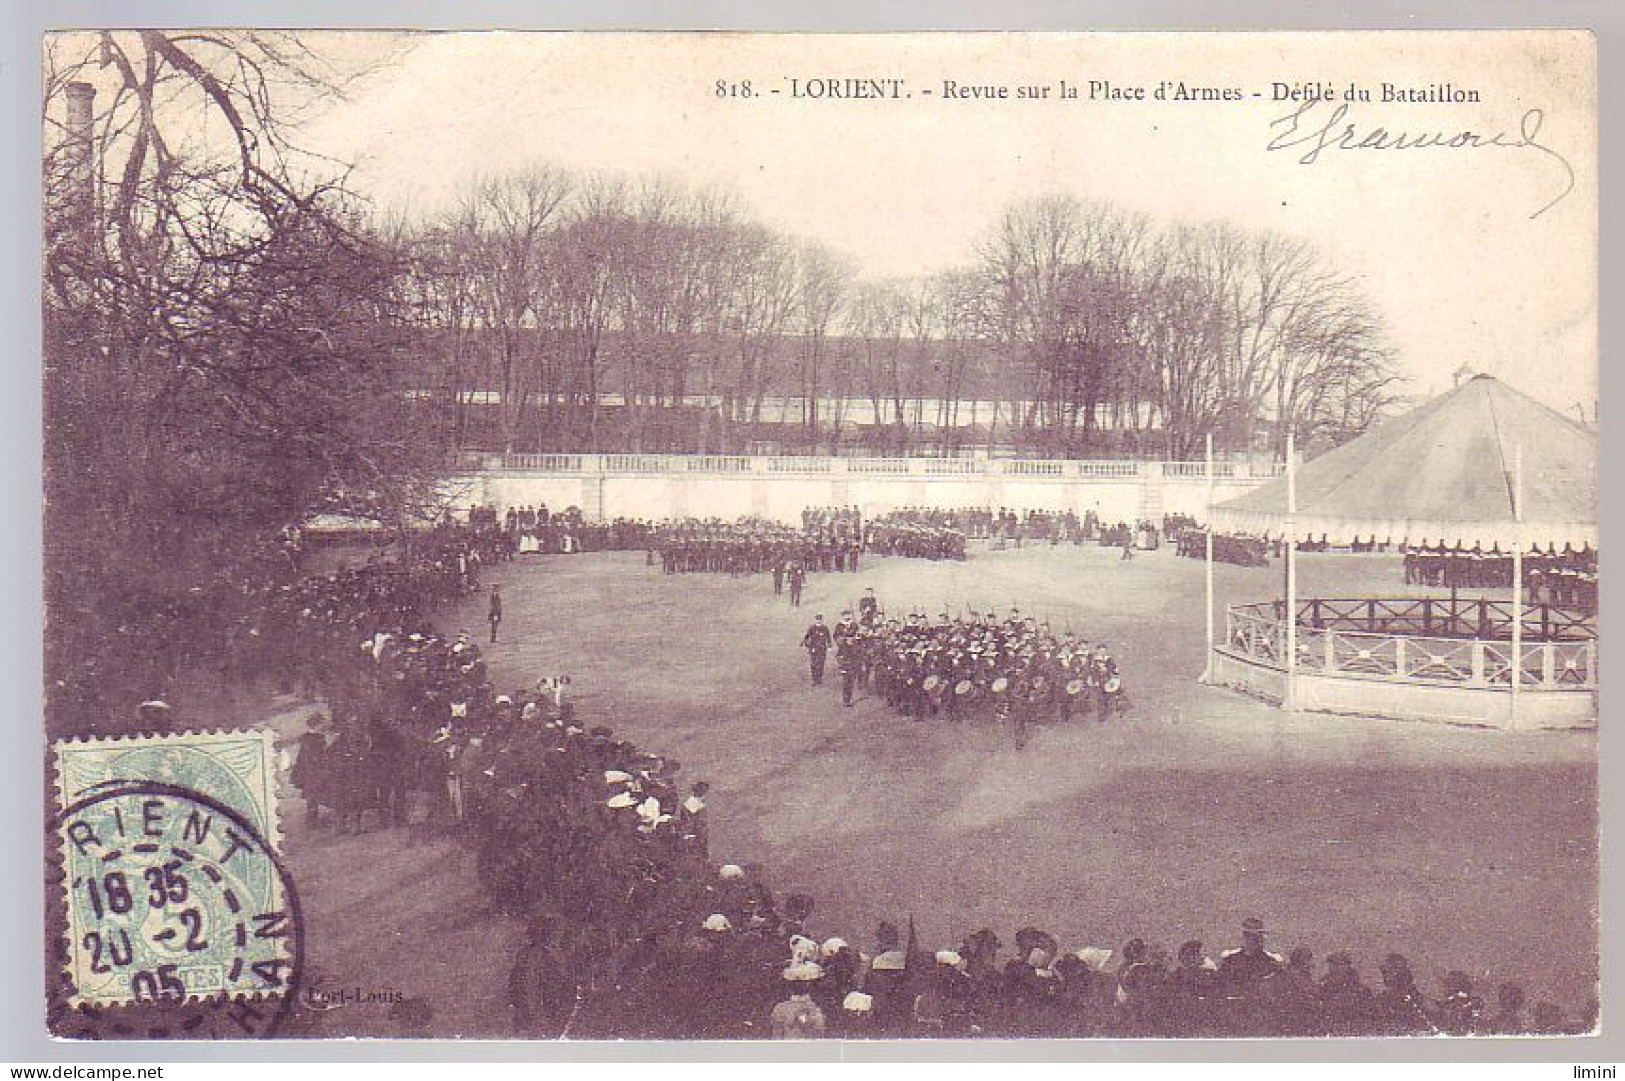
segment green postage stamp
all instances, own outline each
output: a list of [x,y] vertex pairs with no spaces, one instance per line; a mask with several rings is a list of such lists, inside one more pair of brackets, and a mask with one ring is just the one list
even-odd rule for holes
[[301,931],[295,895],[279,858],[274,743],[269,731],[203,731],[170,735],[63,741],[55,746],[58,777],[57,838],[61,851],[66,924],[64,967],[72,1006],[117,1007],[133,1004],[287,998],[296,991]]

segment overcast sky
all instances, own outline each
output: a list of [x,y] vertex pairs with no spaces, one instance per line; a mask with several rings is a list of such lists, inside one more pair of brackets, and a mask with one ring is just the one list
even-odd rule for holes
[[[1062,191],[1146,212],[1158,222],[1220,220],[1307,238],[1362,282],[1385,319],[1413,396],[1446,390],[1459,364],[1495,374],[1571,415],[1578,400],[1590,417],[1596,395],[1596,108],[1594,59],[1585,37],[1497,35],[876,36],[467,34],[394,39],[312,36],[312,45],[334,56],[390,60],[306,125],[306,143],[357,165],[355,185],[387,208],[428,214],[443,208],[476,176],[543,162],[724,185],[761,221],[845,251],[870,275],[913,274],[965,263],[1003,207],[1023,196]],[[1479,92],[1477,105],[1353,103],[1344,122],[1393,132],[1502,133],[1517,143],[1529,109],[1542,109],[1537,148],[1325,150],[1315,164],[1298,163],[1303,150],[1266,152],[1274,121],[1298,106],[1270,101],[1273,81],[1380,87],[1384,81],[1413,88],[1445,83]],[[1087,101],[1090,79],[1151,90],[1164,79],[1242,91],[1241,102],[1202,103]],[[787,79],[902,78],[910,99],[873,101],[793,100]],[[1052,88],[1048,101],[944,101],[943,81]],[[757,95],[749,100],[716,97],[716,80],[751,80]],[[1333,105],[1315,105],[1299,122],[1305,134],[1329,120]],[[1061,79],[1080,86],[1083,100],[1054,100]],[[1570,185],[1558,154],[1575,170],[1574,190],[1532,219]]]

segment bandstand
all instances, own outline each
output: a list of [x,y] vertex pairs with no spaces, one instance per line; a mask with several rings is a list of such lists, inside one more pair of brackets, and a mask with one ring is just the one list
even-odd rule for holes
[[[1596,551],[1595,434],[1490,377],[1481,375],[1299,468],[1289,463],[1286,477],[1210,510],[1209,529],[1286,540],[1285,599],[1226,606],[1222,636],[1215,633],[1209,575],[1209,663],[1203,679],[1282,703],[1282,708],[1527,729],[1595,726],[1598,681],[1595,613],[1529,600],[1522,557],[1531,550]],[[1299,598],[1296,591],[1297,542],[1511,553],[1514,572],[1502,597],[1422,597]]]
[[[1516,717],[1512,714],[1512,606],[1502,601],[1411,598],[1297,600],[1295,687],[1297,709],[1521,728],[1581,727],[1596,723],[1596,626],[1590,616],[1545,605],[1522,606],[1520,691]],[[1227,606],[1223,640],[1214,646],[1210,680],[1276,701],[1287,700],[1285,603],[1278,601]]]

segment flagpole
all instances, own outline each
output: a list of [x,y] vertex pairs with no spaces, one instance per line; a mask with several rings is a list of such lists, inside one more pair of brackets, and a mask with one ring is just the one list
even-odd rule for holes
[[1286,662],[1284,691],[1282,705],[1283,710],[1292,711],[1297,708],[1296,683],[1297,628],[1296,619],[1296,476],[1294,432],[1289,428],[1286,441],[1287,501],[1286,554]]
[[1214,535],[1213,531],[1214,485],[1213,437],[1210,431],[1206,436],[1206,519],[1205,523],[1206,635],[1207,650],[1205,656],[1204,671],[1200,681],[1205,684],[1212,682],[1213,654],[1215,645],[1214,592]]
[[1522,600],[1523,540],[1521,527],[1522,519],[1522,445],[1515,446],[1513,486],[1513,516],[1514,526],[1513,549],[1513,568],[1511,592],[1512,642],[1511,695],[1510,702],[1510,726],[1516,728],[1518,724],[1518,709],[1522,667]]

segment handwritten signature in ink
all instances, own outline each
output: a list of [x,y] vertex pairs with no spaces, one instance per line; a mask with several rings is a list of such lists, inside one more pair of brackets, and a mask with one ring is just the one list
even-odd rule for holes
[[1464,150],[1493,148],[1537,151],[1561,165],[1567,179],[1564,189],[1529,216],[1536,219],[1568,196],[1576,186],[1575,170],[1565,156],[1539,140],[1545,112],[1535,107],[1522,115],[1517,133],[1461,131],[1392,132],[1380,126],[1362,126],[1351,118],[1348,104],[1337,104],[1323,120],[1310,115],[1324,99],[1312,99],[1270,123],[1272,134],[1266,151],[1300,150],[1299,164],[1315,165],[1325,150],[1402,150],[1425,149]]

